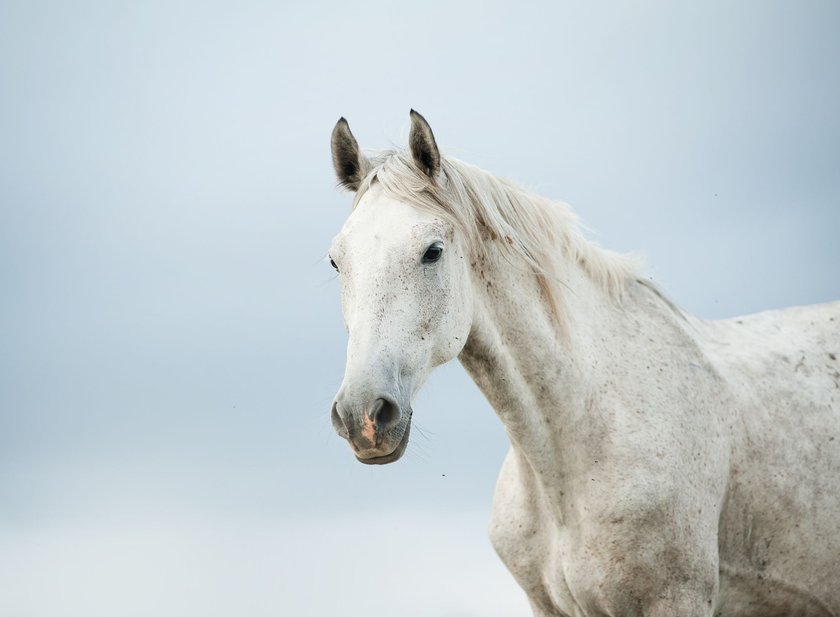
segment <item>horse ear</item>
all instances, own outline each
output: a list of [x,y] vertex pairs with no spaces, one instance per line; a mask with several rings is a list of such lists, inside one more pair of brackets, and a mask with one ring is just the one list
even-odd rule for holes
[[345,118],[341,117],[333,129],[331,139],[332,160],[339,184],[352,191],[356,191],[367,172],[368,166],[367,160],[361,152],[357,142],[350,130],[349,125]]
[[410,112],[411,124],[409,139],[409,146],[415,163],[425,174],[434,179],[440,171],[440,154],[431,128],[423,116],[411,108]]

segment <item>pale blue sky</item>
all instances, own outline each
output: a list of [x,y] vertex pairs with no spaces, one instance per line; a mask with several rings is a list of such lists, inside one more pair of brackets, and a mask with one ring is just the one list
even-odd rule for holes
[[412,106],[426,115],[444,151],[571,204],[603,246],[645,255],[652,275],[679,305],[707,318],[840,298],[840,11],[834,2],[571,3],[215,2],[0,2],[0,546],[0,614],[28,616],[201,615],[366,615],[379,610],[403,616],[527,615],[525,600],[493,554],[483,534],[496,475],[506,448],[504,430],[458,365],[446,366],[428,385],[415,406],[417,430],[404,460],[382,469],[360,466],[328,425],[328,408],[343,371],[345,338],[339,311],[337,282],[322,257],[349,210],[350,197],[334,189],[328,139],[337,117],[344,115],[364,148],[404,144]]

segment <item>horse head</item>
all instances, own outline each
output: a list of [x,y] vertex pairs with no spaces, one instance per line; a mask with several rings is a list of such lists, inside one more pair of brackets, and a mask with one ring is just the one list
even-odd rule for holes
[[[332,134],[332,157],[339,184],[356,193],[352,212],[328,250],[331,263],[339,274],[343,316],[348,335],[347,361],[344,379],[332,405],[331,418],[336,432],[348,441],[358,461],[369,464],[391,463],[402,457],[409,439],[413,398],[434,368],[456,357],[464,347],[472,325],[472,302],[468,252],[459,237],[454,220],[421,206],[426,202],[448,198],[441,157],[431,129],[423,117],[412,110],[409,150],[370,160],[362,153],[345,120],[340,118]],[[395,175],[380,173],[384,165],[399,173],[400,189],[388,185],[387,177]]]

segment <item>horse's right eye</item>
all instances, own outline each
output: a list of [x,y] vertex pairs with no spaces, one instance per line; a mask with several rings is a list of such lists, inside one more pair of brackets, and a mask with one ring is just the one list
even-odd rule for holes
[[437,242],[428,247],[428,248],[424,254],[422,260],[423,263],[434,263],[438,261],[441,257],[443,252],[443,248],[441,244]]

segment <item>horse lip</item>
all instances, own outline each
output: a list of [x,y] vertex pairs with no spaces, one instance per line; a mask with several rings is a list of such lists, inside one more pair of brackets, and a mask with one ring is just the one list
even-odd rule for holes
[[398,444],[392,452],[386,455],[366,458],[362,458],[356,455],[357,460],[362,463],[370,465],[382,465],[394,462],[400,458],[407,448],[411,426],[411,413],[410,413],[403,436]]

